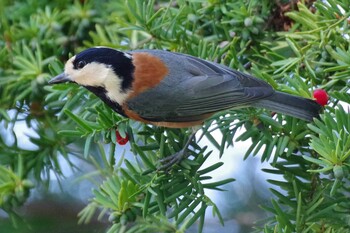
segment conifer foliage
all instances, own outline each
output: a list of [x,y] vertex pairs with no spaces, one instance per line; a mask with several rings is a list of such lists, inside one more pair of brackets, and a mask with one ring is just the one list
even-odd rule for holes
[[[109,232],[184,232],[195,223],[199,232],[203,232],[206,210],[210,206],[218,220],[223,223],[224,219],[216,205],[206,194],[207,189],[217,190],[217,195],[221,194],[223,185],[234,182],[233,178],[213,182],[207,173],[220,170],[222,163],[218,157],[217,162],[206,167],[202,166],[212,152],[205,147],[201,147],[195,142],[191,142],[191,156],[166,172],[157,171],[159,160],[182,149],[192,131],[181,129],[168,129],[146,125],[126,119],[115,113],[89,92],[72,84],[48,86],[46,81],[61,72],[68,57],[86,48],[94,46],[108,46],[123,50],[146,48],[176,51],[217,62],[265,80],[278,90],[312,99],[314,90],[323,89],[329,96],[320,118],[311,123],[262,110],[250,109],[230,110],[216,115],[203,126],[201,137],[207,137],[222,155],[228,146],[233,145],[233,140],[248,142],[245,157],[261,155],[261,160],[271,163],[272,168],[264,171],[275,175],[276,179],[270,180],[272,200],[261,207],[271,216],[255,225],[255,232],[349,232],[349,195],[350,118],[349,114],[350,64],[350,0],[302,1],[239,0],[235,1],[207,0],[142,1],[138,0],[116,1],[83,0],[79,1],[4,1],[0,4],[0,207],[16,222],[19,217],[15,211],[26,202],[35,187],[48,184],[53,173],[63,180],[62,159],[74,169],[79,169],[72,161],[72,157],[88,161],[97,170],[85,177],[104,180],[92,190],[93,197],[78,216],[81,223],[89,222],[98,212],[100,218],[106,217],[110,220]],[[15,126],[22,122],[36,133],[27,136],[34,147],[27,149],[20,146]],[[135,159],[115,152],[125,143],[129,143]],[[218,141],[211,135],[214,130],[222,132],[222,140]],[[239,129],[245,129],[243,134],[235,135]]]

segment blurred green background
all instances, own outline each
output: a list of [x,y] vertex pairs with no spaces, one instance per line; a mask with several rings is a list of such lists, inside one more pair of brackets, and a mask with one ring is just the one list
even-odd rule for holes
[[[349,180],[350,122],[348,117],[350,72],[349,19],[350,2],[346,0],[304,1],[239,0],[235,1],[213,0],[142,1],[138,0],[103,1],[93,0],[30,1],[0,0],[0,232],[133,232],[199,232],[216,232],[349,232]],[[198,143],[192,142],[193,156],[175,167],[166,175],[156,172],[159,159],[180,150],[190,132],[185,130],[156,128],[124,119],[100,102],[94,95],[74,85],[47,86],[47,80],[62,72],[64,63],[71,55],[93,46],[108,46],[122,50],[144,48],[176,51],[217,62],[265,80],[277,90],[312,99],[312,91],[320,87],[328,92],[330,99],[321,118],[312,124],[262,110],[250,109],[223,112],[207,122],[202,129],[203,137]],[[125,147],[116,143],[116,131],[129,135],[130,141]],[[122,187],[126,184],[138,193],[130,193]],[[220,220],[226,224],[221,227]]]

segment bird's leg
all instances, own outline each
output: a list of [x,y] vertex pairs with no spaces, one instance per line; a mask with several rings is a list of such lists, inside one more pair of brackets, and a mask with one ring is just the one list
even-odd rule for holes
[[166,171],[172,167],[174,165],[180,162],[189,155],[186,153],[188,152],[188,148],[192,140],[195,139],[196,131],[197,133],[198,129],[192,129],[193,131],[191,135],[189,137],[184,147],[179,151],[174,154],[160,160],[161,165],[158,169],[158,171],[160,170],[164,170]]

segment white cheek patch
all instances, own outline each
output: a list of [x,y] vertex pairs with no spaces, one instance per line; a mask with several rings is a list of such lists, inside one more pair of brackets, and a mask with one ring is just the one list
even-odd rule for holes
[[122,92],[122,79],[115,74],[112,69],[110,69],[111,71],[107,76],[105,80],[104,87],[106,90],[106,95],[107,95],[109,99],[118,103],[121,105],[124,103],[128,96],[130,92],[130,90],[126,91],[127,92]]
[[74,61],[76,56],[71,57],[67,62],[66,62],[64,70],[66,75],[68,75],[71,80],[74,81],[72,77],[76,71],[75,69],[74,71],[73,65],[73,61]]
[[95,62],[89,63],[79,70],[73,68],[73,62],[76,57],[72,57],[66,64],[65,69],[65,73],[69,75],[70,79],[80,85],[87,86],[102,87],[106,90],[106,94],[109,99],[122,105],[128,96],[129,92],[122,92],[122,78],[117,76],[111,67],[107,66],[107,65]]
[[104,82],[105,77],[107,76],[110,71],[110,69],[106,66],[103,64],[94,62],[86,65],[81,69],[75,69],[73,68],[73,64],[72,62],[70,66],[66,67],[66,73],[69,74],[70,78],[75,82],[81,85],[88,86],[102,86]]

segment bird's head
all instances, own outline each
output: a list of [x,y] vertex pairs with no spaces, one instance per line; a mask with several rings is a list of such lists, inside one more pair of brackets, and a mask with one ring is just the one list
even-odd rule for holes
[[112,101],[121,105],[127,97],[131,87],[133,79],[134,67],[131,54],[119,51],[114,49],[103,47],[97,47],[85,50],[69,59],[65,65],[64,72],[50,80],[48,84],[54,84],[68,82],[72,82],[85,87],[96,94],[101,98],[105,97]]

